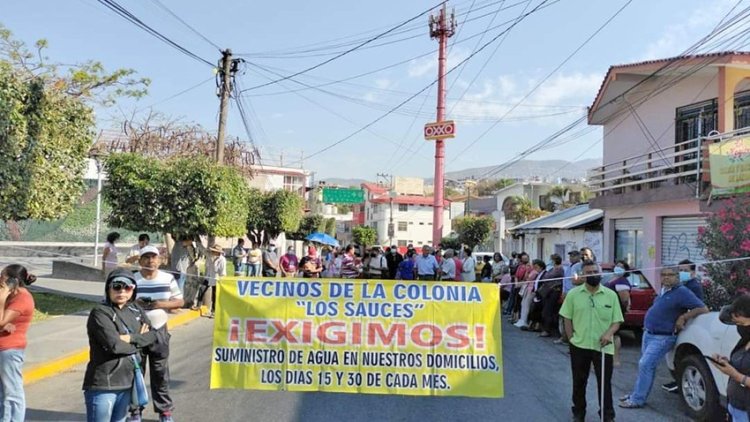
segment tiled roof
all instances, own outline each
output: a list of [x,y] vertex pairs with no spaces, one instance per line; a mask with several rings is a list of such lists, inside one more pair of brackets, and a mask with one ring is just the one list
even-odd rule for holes
[[750,56],[750,52],[744,51],[726,51],[719,52],[682,56],[677,56],[668,58],[649,60],[638,62],[610,66],[601,84],[592,104],[589,108],[588,115],[590,121],[600,98],[606,88],[611,76],[619,70],[644,66],[659,65],[680,61],[685,61],[698,59],[711,58],[717,59],[729,56]]

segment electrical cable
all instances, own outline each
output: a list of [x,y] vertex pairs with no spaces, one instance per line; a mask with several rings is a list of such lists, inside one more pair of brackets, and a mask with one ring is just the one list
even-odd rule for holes
[[216,66],[209,61],[201,57],[175,42],[146,24],[114,0],[96,0],[101,4],[113,11],[123,18],[135,25],[166,44],[174,48],[187,56],[214,68]]
[[277,83],[292,78],[319,68],[329,63],[355,51],[360,48],[405,25],[425,15],[443,3],[442,1],[439,5],[433,6],[405,21],[359,44],[335,56],[290,75],[285,76],[276,80],[272,81],[245,89],[244,91],[250,91]]
[[156,5],[169,14],[181,23],[196,35],[211,45],[215,48],[220,51],[223,49],[201,33],[181,18],[175,13],[171,10],[159,0],[152,0]]

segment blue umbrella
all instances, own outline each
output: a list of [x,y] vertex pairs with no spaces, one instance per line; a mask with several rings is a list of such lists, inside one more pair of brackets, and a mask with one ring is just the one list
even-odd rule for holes
[[316,232],[307,236],[305,239],[312,242],[318,243],[335,247],[339,247],[339,243],[336,239],[329,235],[324,233]]

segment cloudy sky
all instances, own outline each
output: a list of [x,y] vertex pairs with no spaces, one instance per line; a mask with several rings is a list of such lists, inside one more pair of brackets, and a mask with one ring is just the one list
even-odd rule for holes
[[[248,134],[233,103],[228,123],[229,133],[244,140],[251,137],[268,165],[283,160],[298,165],[300,156],[317,177],[352,177],[374,179],[377,172],[428,177],[433,173],[434,144],[422,139],[422,125],[435,119],[435,86],[427,88],[437,78],[436,41],[429,38],[425,12],[438,2],[385,0],[378,2],[332,0],[263,2],[175,0],[119,1],[144,22],[202,59],[215,63],[221,55],[216,47],[229,48],[246,61],[237,77],[250,125]],[[457,12],[458,30],[450,40],[447,117],[457,121],[458,137],[448,141],[446,164],[448,170],[500,164],[584,115],[610,65],[678,55],[714,28],[738,1],[556,0],[459,0],[448,3]],[[121,101],[118,107],[97,110],[100,128],[108,128],[134,111],[151,109],[214,129],[218,120],[218,102],[212,68],[171,48],[120,17],[95,0],[28,0],[4,3],[0,22],[27,43],[46,37],[51,60],[69,64],[96,58],[108,68],[128,67],[153,80],[149,96],[138,101]],[[555,147],[540,150],[529,159],[579,159],[601,157],[601,128],[580,126]],[[323,63],[375,36],[374,41],[342,57]],[[320,64],[316,69],[282,81],[278,79]],[[183,25],[178,18],[191,25],[202,37]]]

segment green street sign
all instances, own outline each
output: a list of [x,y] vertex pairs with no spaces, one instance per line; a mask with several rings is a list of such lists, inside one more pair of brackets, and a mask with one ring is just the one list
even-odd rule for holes
[[352,204],[364,202],[364,191],[361,189],[337,188],[323,188],[323,203],[344,204]]

